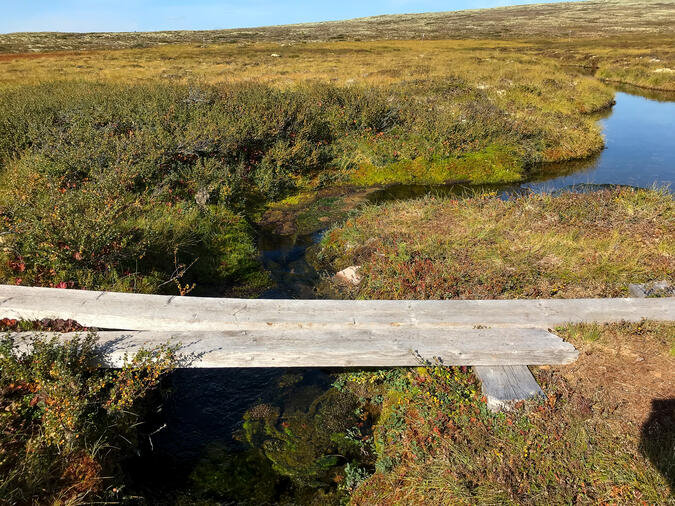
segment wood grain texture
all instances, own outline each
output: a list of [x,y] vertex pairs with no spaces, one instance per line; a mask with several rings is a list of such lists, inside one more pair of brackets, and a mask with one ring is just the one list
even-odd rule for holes
[[[271,329],[240,331],[205,332],[127,331],[102,331],[97,333],[105,362],[101,365],[118,366],[123,365],[125,354],[132,355],[140,349],[167,343],[179,344],[183,367],[364,367],[413,366],[422,364],[421,359],[433,362],[437,360],[446,365],[461,365],[566,364],[576,360],[578,353],[574,347],[557,336],[543,329],[419,329],[408,327],[396,327],[387,329],[352,329],[348,331],[303,329]],[[66,334],[23,332],[13,334],[20,350],[26,350],[32,335],[56,336],[66,341],[79,333]]]
[[329,329],[362,328],[369,329],[407,327],[423,329],[482,326],[503,327],[548,327],[575,322],[602,322],[651,320],[668,321],[675,320],[675,298],[658,298],[494,300],[393,301],[377,300],[280,300],[185,297],[9,286],[0,284],[0,318],[28,319],[59,318],[72,319],[86,326],[102,328],[159,331],[213,331],[282,328]]
[[474,367],[474,371],[481,381],[483,394],[486,396],[488,408],[494,411],[507,410],[511,408],[515,402],[539,396],[544,396],[543,392],[530,371],[526,365],[516,365],[492,367],[479,365]]

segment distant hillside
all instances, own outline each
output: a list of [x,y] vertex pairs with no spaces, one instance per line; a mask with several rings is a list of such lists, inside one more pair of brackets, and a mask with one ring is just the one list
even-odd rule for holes
[[675,0],[592,0],[584,2],[540,4],[438,13],[387,15],[340,21],[226,30],[100,33],[63,33],[49,32],[0,34],[0,52],[11,53],[148,47],[167,43],[198,43],[202,44],[252,41],[283,42],[396,39],[507,38],[537,38],[599,37],[620,34],[672,34],[675,23]]

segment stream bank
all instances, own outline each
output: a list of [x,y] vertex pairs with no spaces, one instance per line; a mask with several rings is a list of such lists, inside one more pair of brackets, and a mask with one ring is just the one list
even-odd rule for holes
[[[166,427],[154,436],[153,474],[175,477],[176,490],[205,487],[209,467],[215,477],[231,470],[228,463],[234,454],[246,455],[250,448],[241,442],[242,429],[245,433],[246,415],[255,406],[270,406],[268,431],[279,431],[288,435],[283,424],[300,420],[308,427],[307,418],[316,415],[317,400],[329,393],[334,371],[316,370],[177,370],[172,379],[172,399],[167,404],[161,418]],[[392,200],[407,200],[431,193],[460,197],[475,190],[489,190],[507,198],[514,193],[554,191],[595,185],[628,185],[641,187],[670,184],[675,179],[675,98],[672,94],[645,92],[641,97],[630,93],[623,87],[617,90],[615,107],[599,119],[606,137],[606,149],[593,158],[543,167],[526,183],[477,187],[456,186],[399,185],[370,191],[360,201],[376,204]],[[263,227],[257,240],[262,262],[273,278],[274,286],[263,294],[263,298],[314,298],[322,295],[316,289],[321,276],[307,259],[307,251],[320,239],[323,228],[348,209],[340,207],[340,213],[334,213],[336,200],[345,196],[326,195],[316,212],[306,219],[307,227],[298,227],[292,233],[276,233]],[[279,478],[279,470],[271,470],[278,477],[273,490],[267,491],[278,498],[307,492],[297,488],[289,478]],[[205,493],[216,500],[225,500],[232,489],[213,487]],[[327,490],[329,492],[337,487],[330,483],[330,470],[322,478],[326,480],[310,490]],[[344,470],[348,462],[345,458],[323,462]],[[154,488],[152,477],[139,475],[149,490]],[[252,474],[240,476],[236,479],[251,480],[256,468],[247,468]],[[318,457],[309,450],[310,461],[315,462]],[[276,232],[289,232],[289,229],[276,229]]]

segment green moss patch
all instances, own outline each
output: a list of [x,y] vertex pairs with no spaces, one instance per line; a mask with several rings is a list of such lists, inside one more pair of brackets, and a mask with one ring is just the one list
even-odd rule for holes
[[371,186],[391,183],[412,184],[444,184],[456,182],[483,183],[490,183],[513,182],[521,180],[524,175],[523,159],[515,155],[514,149],[493,145],[481,151],[468,153],[462,156],[427,160],[423,158],[410,159],[402,160],[378,167],[368,162],[362,164],[350,177],[352,183],[363,186]]

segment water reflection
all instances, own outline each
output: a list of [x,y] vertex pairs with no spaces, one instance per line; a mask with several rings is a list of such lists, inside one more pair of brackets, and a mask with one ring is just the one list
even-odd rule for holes
[[261,298],[270,299],[308,299],[316,297],[315,290],[318,275],[306,260],[305,256],[307,249],[318,242],[321,232],[310,234],[281,235],[266,233],[262,233],[258,244],[263,265],[271,274],[274,286],[262,294]]
[[618,92],[616,96],[616,103],[610,115],[600,120],[607,146],[600,154],[592,159],[577,161],[566,164],[558,164],[542,168],[534,176],[535,181],[521,185],[536,192],[562,188],[566,186],[586,183],[603,184],[617,184],[644,187],[669,185],[675,177],[675,101],[675,94],[649,93],[649,98]]

